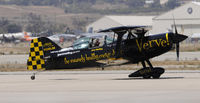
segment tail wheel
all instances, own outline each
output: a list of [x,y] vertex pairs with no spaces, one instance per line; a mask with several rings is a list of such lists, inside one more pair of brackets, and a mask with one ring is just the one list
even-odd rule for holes
[[32,77],[31,75],[31,80],[35,80],[35,75],[33,75]]

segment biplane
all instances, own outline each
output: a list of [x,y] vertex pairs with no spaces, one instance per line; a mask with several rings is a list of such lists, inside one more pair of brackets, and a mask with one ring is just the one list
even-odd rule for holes
[[[103,45],[95,46],[91,45],[93,42],[93,40],[87,40],[83,42],[78,43],[68,48],[62,48],[52,41],[45,37],[36,38],[31,41],[30,48],[30,52],[29,57],[27,63],[27,70],[47,70],[68,69],[79,68],[91,66],[97,66],[101,65],[97,61],[105,59],[115,58],[113,59],[122,58],[127,60],[131,63],[141,63],[143,67],[137,71],[130,74],[129,73],[129,77],[142,77],[147,79],[152,78],[159,78],[164,73],[165,69],[161,67],[155,67],[151,64],[150,59],[154,57],[158,56],[171,50],[175,44],[176,48],[177,58],[179,58],[179,43],[187,38],[187,36],[178,33],[175,26],[175,33],[169,32],[159,34],[151,35],[145,35],[148,31],[147,27],[143,26],[121,26],[99,31],[99,33],[108,32],[113,32],[114,34],[112,38],[112,42],[107,42],[106,37]],[[35,78],[35,74],[30,77],[33,81]],[[82,41],[81,39],[77,41]]]

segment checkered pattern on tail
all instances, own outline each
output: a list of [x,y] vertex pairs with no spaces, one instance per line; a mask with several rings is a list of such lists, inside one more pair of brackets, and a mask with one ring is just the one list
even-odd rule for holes
[[45,69],[45,65],[44,54],[42,43],[40,39],[41,38],[35,38],[37,39],[33,39],[31,42],[30,46],[30,50],[29,57],[27,63],[27,69],[30,70],[43,70]]

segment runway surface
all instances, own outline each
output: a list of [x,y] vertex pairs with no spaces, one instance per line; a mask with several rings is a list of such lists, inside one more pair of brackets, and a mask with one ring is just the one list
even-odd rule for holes
[[43,72],[36,76],[36,80],[32,81],[30,78],[31,72],[0,72],[0,103],[148,103],[199,103],[200,99],[200,71],[168,71],[159,79],[154,79],[128,78],[127,75],[134,71],[58,71],[56,72]]

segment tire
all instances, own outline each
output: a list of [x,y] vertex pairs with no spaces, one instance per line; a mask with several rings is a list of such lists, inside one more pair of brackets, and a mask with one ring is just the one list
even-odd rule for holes
[[31,80],[35,80],[35,76],[31,76]]
[[146,79],[150,79],[152,77],[149,75],[144,75],[143,78]]
[[160,78],[160,74],[156,74],[152,75],[153,79],[159,79]]

